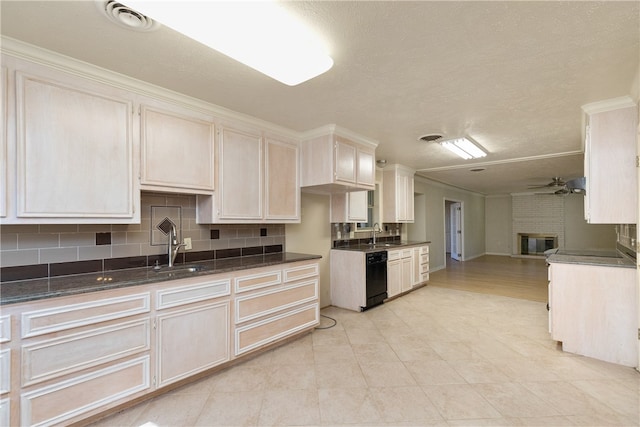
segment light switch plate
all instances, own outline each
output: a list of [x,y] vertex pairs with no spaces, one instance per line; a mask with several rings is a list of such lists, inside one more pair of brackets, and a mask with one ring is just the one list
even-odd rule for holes
[[183,242],[185,246],[184,247],[185,250],[191,250],[192,248],[192,243],[191,238],[184,238]]

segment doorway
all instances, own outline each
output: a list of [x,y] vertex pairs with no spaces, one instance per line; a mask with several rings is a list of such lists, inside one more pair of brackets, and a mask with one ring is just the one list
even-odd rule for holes
[[464,215],[463,206],[463,201],[444,199],[444,215],[445,255],[445,268],[448,259],[456,261],[463,261],[463,244],[464,240],[463,235],[463,227],[462,227]]

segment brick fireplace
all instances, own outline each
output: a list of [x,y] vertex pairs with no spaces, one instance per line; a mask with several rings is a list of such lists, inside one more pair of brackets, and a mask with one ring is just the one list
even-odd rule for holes
[[512,231],[513,235],[512,254],[517,255],[542,255],[545,250],[557,247],[564,247],[565,235],[565,206],[563,197],[543,195],[512,195]]

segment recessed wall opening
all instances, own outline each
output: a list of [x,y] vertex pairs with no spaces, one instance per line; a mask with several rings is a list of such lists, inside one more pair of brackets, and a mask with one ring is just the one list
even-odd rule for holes
[[521,255],[543,255],[546,250],[552,249],[558,247],[558,239],[557,235],[551,234],[529,233],[518,233],[518,237],[520,252]]

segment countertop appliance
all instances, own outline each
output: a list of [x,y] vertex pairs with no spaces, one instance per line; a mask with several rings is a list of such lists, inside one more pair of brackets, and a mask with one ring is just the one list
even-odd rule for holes
[[366,253],[366,306],[361,308],[363,311],[378,305],[382,303],[387,297],[387,251],[379,251]]

